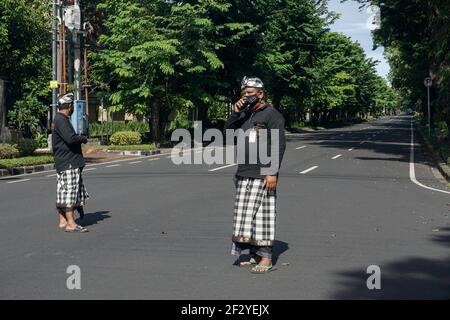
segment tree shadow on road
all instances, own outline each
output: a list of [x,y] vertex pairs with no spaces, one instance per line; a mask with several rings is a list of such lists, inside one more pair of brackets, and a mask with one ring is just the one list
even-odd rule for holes
[[[361,269],[355,270],[337,272],[339,289],[330,297],[333,299],[450,299],[450,256],[442,259],[435,259],[423,257],[411,257],[379,266],[381,270],[381,290],[368,290],[366,283],[370,275],[366,273],[367,266],[361,266]],[[430,238],[431,241],[448,246],[450,245],[450,227],[439,228],[439,234]]]
[[112,216],[108,213],[111,211],[96,211],[98,212],[90,213],[85,213],[84,220],[76,219],[76,222],[84,226],[90,226],[96,224],[100,221],[102,221],[111,217]]

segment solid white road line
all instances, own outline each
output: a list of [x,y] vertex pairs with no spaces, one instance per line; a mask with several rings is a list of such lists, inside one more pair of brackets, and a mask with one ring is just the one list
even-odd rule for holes
[[413,122],[411,117],[411,136],[410,157],[410,173],[409,171],[410,176],[410,180],[417,185],[426,189],[428,189],[434,191],[450,194],[450,192],[438,189],[437,189],[424,185],[417,180],[415,176],[415,172],[414,151],[414,141]]
[[223,169],[237,165],[236,162],[235,164],[231,164],[224,166],[208,170],[209,171],[211,172]]
[[88,169],[83,169],[83,172],[88,171],[97,170],[97,168],[86,168]]
[[318,166],[314,166],[301,172],[299,173],[301,174],[305,174],[311,171],[316,169],[317,167],[318,169]]
[[297,147],[296,150],[298,150],[308,147],[306,146],[300,146],[302,147]]
[[342,154],[338,154],[340,155],[337,155],[331,158],[333,159],[333,160],[338,158],[342,156]]
[[32,179],[20,179],[20,180],[8,182],[6,183],[10,184],[23,182],[31,180]]

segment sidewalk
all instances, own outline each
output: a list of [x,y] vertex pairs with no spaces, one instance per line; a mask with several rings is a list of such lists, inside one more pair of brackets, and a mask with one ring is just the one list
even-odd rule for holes
[[[89,164],[101,163],[106,162],[123,159],[131,159],[136,157],[136,155],[130,154],[126,154],[114,153],[98,150],[92,147],[83,147],[83,153],[86,163]],[[12,176],[16,175],[39,172],[48,171],[54,169],[54,164],[41,164],[41,165],[18,167],[6,169],[0,169],[0,177]],[[48,151],[41,149],[36,151],[39,153],[47,153]],[[160,153],[170,152],[171,151],[166,149],[162,150],[161,148]]]

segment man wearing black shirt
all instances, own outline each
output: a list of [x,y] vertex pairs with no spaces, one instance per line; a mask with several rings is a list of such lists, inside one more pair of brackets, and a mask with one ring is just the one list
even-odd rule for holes
[[[244,145],[238,145],[238,153],[243,152],[246,160],[239,162],[235,178],[236,192],[232,242],[233,240],[232,255],[240,255],[242,250],[250,250],[251,259],[240,263],[241,266],[252,266],[252,273],[264,273],[275,270],[272,264],[272,252],[275,234],[276,200],[276,188],[278,180],[278,174],[281,162],[285,149],[284,118],[273,106],[265,102],[265,97],[262,80],[255,77],[251,78],[245,77],[241,85],[241,99],[235,103],[234,107],[225,127],[232,130],[242,129],[245,134]],[[263,143],[266,150],[271,150],[270,158],[273,163],[269,166],[261,160],[258,153],[257,159],[253,159],[251,151],[252,144],[260,148]]]
[[74,210],[78,210],[81,218],[84,216],[83,206],[85,202],[89,197],[82,178],[82,171],[85,165],[81,145],[87,142],[87,137],[76,133],[70,121],[70,117],[73,112],[73,93],[68,93],[58,99],[58,111],[55,115],[54,122],[54,127],[52,137],[52,143],[54,159],[57,173],[57,198],[56,205],[59,216],[59,227],[64,229],[68,232],[87,232],[87,229],[77,224],[74,219]]

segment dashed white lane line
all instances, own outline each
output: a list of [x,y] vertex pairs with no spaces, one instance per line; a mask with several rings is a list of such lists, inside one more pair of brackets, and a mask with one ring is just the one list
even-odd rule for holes
[[354,150],[354,148],[350,148],[350,149],[347,150],[350,151]]
[[32,179],[22,179],[18,180],[9,182],[6,183],[9,184],[19,183],[22,182],[29,181]]
[[129,164],[133,164],[142,163],[142,161],[134,161],[132,162],[127,163]]
[[306,146],[300,146],[302,147],[297,147],[296,150],[298,150],[308,147]]
[[211,172],[223,169],[237,165],[237,163],[233,163],[235,164],[231,164],[216,168],[208,170],[209,171]]
[[151,159],[146,160],[148,161],[154,161],[162,159],[160,158],[155,158]]
[[318,168],[318,166],[314,166],[301,172],[299,173],[301,174],[305,174]]
[[106,166],[107,168],[116,167],[120,166],[120,164],[112,164],[114,165],[110,165]]
[[331,158],[333,159],[333,160],[338,158],[342,156],[342,154],[338,154],[340,155],[337,155]]
[[417,185],[426,189],[443,193],[450,194],[450,192],[426,186],[421,183],[416,179],[415,172],[414,151],[414,140],[413,121],[411,117],[411,135],[410,156],[410,170],[409,174],[410,176],[410,180]]
[[53,177],[57,175],[56,172],[55,174],[51,174],[46,176],[47,177]]
[[88,169],[83,169],[83,172],[88,171],[98,170],[96,169],[98,168],[86,168]]

